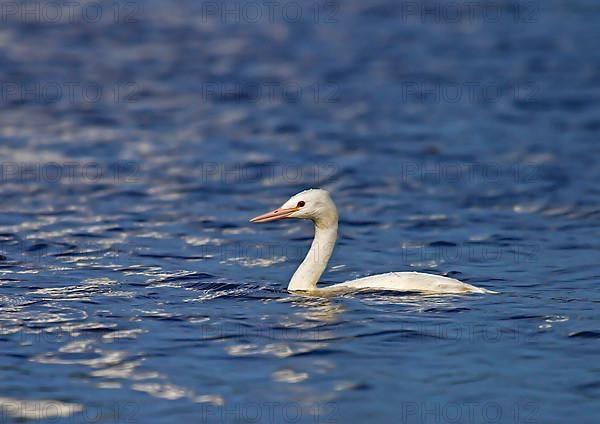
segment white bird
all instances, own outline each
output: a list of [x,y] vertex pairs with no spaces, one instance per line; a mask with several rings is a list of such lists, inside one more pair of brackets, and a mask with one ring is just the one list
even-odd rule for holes
[[317,284],[326,267],[331,256],[337,239],[338,219],[337,209],[328,192],[322,189],[311,189],[299,193],[293,196],[280,207],[270,212],[252,218],[249,222],[262,223],[282,219],[292,218],[307,219],[313,222],[315,230],[314,238],[308,253],[293,275],[288,286],[289,291],[297,291],[321,294],[361,290],[386,290],[408,292],[419,292],[432,294],[496,293],[489,290],[481,288],[450,278],[436,275],[413,272],[393,272],[369,276],[322,288],[317,288]]

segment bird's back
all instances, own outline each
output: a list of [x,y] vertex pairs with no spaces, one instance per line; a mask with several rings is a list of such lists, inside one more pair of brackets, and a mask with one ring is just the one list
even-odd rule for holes
[[339,291],[362,290],[366,289],[417,292],[437,294],[491,293],[495,293],[451,278],[431,274],[427,274],[415,272],[389,272],[391,273],[380,274],[369,276],[319,289],[329,291]]

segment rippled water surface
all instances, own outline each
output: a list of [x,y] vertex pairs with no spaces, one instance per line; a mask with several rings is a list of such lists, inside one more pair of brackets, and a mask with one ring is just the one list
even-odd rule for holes
[[[304,13],[298,22],[276,13],[273,20],[223,22],[197,1],[137,2],[114,22],[112,2],[97,2],[105,14],[98,23],[82,18],[34,22],[5,14],[0,29],[0,76],[3,83],[0,123],[2,174],[0,217],[0,402],[3,422],[22,419],[57,422],[184,423],[216,422],[391,423],[406,422],[597,423],[600,416],[599,320],[600,238],[600,96],[599,6],[593,1],[496,2],[503,14],[497,22],[488,15],[424,22],[411,7],[422,3],[392,1],[319,3],[295,2]],[[300,297],[286,292],[287,281],[309,246],[312,228],[306,221],[251,225],[247,219],[277,206],[299,190],[320,186],[331,191],[341,214],[339,243],[322,282],[329,283],[391,270],[416,270],[451,276],[501,293],[497,295],[437,298],[388,293],[367,293],[330,298]],[[83,91],[90,83],[101,95]]]

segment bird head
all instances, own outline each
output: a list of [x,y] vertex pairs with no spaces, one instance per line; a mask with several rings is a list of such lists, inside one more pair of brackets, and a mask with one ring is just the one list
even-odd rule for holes
[[321,189],[309,189],[301,192],[293,196],[284,203],[277,209],[255,217],[250,220],[250,222],[257,223],[262,223],[282,219],[288,219],[292,218],[312,220],[316,224],[332,220],[337,221],[337,210],[332,200],[328,191]]

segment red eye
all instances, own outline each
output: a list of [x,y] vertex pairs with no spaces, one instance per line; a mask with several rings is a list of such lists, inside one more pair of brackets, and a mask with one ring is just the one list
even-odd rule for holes
[[305,202],[303,201],[299,201],[297,205],[297,207],[301,207],[305,206]]

